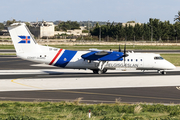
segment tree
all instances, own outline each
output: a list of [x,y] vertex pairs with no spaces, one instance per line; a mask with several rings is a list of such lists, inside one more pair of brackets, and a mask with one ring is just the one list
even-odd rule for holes
[[134,29],[134,38],[135,36],[137,40],[138,39],[142,36],[141,26],[139,24],[135,24]]
[[178,15],[175,15],[174,21],[180,22],[180,11],[178,11]]
[[176,32],[176,37],[179,38],[180,36],[180,22],[176,22],[174,25],[175,27],[175,31],[173,32]]
[[0,23],[0,31],[4,29],[4,27],[5,27],[3,23]]
[[120,39],[124,39],[125,37],[125,30],[123,26],[119,24],[118,25],[118,36]]
[[151,35],[150,29],[152,29],[148,26],[149,25],[144,23],[143,27],[144,33],[144,39],[146,40],[150,40],[150,33]]
[[169,21],[165,21],[164,23],[163,34],[162,38],[163,36],[162,40],[163,39],[168,41],[169,40],[170,32],[170,22]]
[[100,28],[100,27],[99,23],[96,23],[96,25],[94,29],[90,31],[91,35],[98,36],[99,36]]
[[164,27],[164,23],[160,21],[158,24],[158,26],[157,30],[158,36],[160,38],[158,38],[161,42],[163,33]]
[[[112,23],[113,24],[103,25],[101,27],[101,32],[102,38],[106,38],[108,34],[109,37],[114,39],[114,40],[118,38],[118,40],[125,40],[123,39],[130,40],[134,40],[134,36],[136,40],[151,40],[151,33],[152,31],[153,38],[157,40],[175,40],[176,38],[180,38],[180,22],[177,22],[171,25],[169,21],[165,21],[163,22],[158,19],[154,19],[150,18],[148,23],[141,24],[136,24],[134,27],[126,24],[124,27],[121,23],[119,23],[115,25]],[[96,26],[91,30],[91,34],[95,36],[99,36],[99,32],[100,28],[98,24],[96,24]]]
[[30,23],[29,22],[25,22],[26,26],[29,27],[30,25]]
[[135,23],[135,21],[129,21],[126,23]]
[[11,24],[16,22],[16,20],[14,18],[11,22],[9,19],[6,23],[7,26],[11,25]]
[[142,40],[144,40],[145,30],[144,29],[144,25],[141,25],[140,28],[140,36],[142,36]]
[[80,25],[76,22],[78,21],[73,22],[69,21],[65,22],[62,22],[58,24],[59,25],[55,27],[55,30],[58,31],[62,30],[63,31],[72,30],[76,29],[80,29]]

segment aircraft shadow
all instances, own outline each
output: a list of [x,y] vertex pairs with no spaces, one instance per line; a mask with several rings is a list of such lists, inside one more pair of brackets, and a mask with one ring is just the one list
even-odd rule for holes
[[71,74],[75,74],[73,75],[78,74],[92,74],[94,73],[89,73],[75,72],[63,72],[49,71],[43,71],[44,73],[48,73],[50,75],[60,75]]

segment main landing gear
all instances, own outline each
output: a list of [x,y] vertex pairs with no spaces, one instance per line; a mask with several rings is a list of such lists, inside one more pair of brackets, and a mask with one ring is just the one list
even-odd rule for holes
[[100,69],[96,69],[92,70],[94,74],[103,74],[107,72],[107,69],[99,70]]
[[158,70],[157,72],[162,74],[165,75],[166,75],[166,71],[162,71]]
[[93,73],[96,74],[103,74],[107,72],[107,69],[104,68],[105,66],[108,62],[106,61],[99,61],[98,68],[96,69],[92,69]]

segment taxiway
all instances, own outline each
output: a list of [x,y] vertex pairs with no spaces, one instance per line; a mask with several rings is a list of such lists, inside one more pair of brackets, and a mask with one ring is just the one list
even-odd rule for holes
[[82,98],[82,102],[89,103],[99,103],[103,102],[108,103],[113,103],[117,99],[122,102],[132,103],[136,102],[159,103],[180,103],[180,80],[180,69],[178,68],[175,70],[167,72],[167,75],[163,75],[159,74],[155,71],[146,71],[144,72],[132,70],[124,71],[120,70],[114,71],[109,71],[105,74],[100,75],[94,74],[90,71],[86,70],[73,70],[63,69],[55,67],[51,67],[44,65],[36,63],[23,60],[14,56],[9,57],[0,57],[0,100],[27,101],[60,101],[64,100],[67,101],[72,101],[78,98]]

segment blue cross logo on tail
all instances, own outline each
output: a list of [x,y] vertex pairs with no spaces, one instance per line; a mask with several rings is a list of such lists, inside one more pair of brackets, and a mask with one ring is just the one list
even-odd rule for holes
[[30,44],[30,36],[17,36],[22,39],[21,40],[20,42],[17,43],[21,43]]

